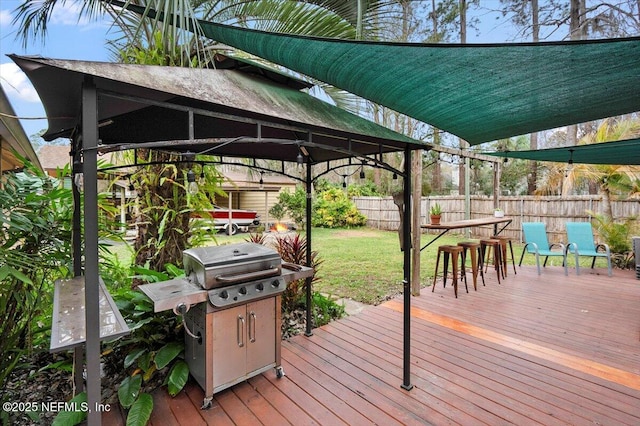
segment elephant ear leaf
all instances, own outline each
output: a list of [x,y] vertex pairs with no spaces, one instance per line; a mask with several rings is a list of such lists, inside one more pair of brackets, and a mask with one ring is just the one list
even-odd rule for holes
[[62,411],[57,414],[51,426],[61,426],[76,425],[82,423],[86,419],[87,415],[86,410],[82,410],[83,404],[87,402],[87,397],[86,392],[82,392],[70,400],[69,403],[77,409],[73,411]]
[[122,381],[118,390],[118,396],[120,403],[124,408],[128,408],[132,406],[135,401],[138,397],[141,388],[142,380],[142,375],[136,375],[134,376],[130,376],[126,378]]
[[170,342],[161,348],[156,354],[154,360],[156,365],[159,370],[165,367],[183,351],[184,347],[183,343],[177,342]]
[[189,374],[189,368],[185,361],[179,360],[173,366],[168,376],[167,382],[169,394],[173,396],[177,395],[183,388],[187,382]]
[[153,408],[153,398],[150,394],[146,393],[142,393],[131,407],[127,416],[126,426],[145,426],[148,422],[150,418]]

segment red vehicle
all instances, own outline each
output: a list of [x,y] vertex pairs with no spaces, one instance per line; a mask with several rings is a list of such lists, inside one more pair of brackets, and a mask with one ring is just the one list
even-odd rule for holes
[[233,235],[242,229],[246,231],[249,226],[256,226],[260,224],[260,221],[256,211],[237,209],[231,210],[214,205],[214,209],[210,210],[192,213],[192,218],[198,220],[200,227],[210,227],[211,220],[213,220],[213,227],[217,230],[223,230],[229,234],[229,226],[231,226],[231,230],[230,234]]

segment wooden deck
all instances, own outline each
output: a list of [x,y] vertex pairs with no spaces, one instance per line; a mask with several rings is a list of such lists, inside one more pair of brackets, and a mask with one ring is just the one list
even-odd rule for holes
[[[488,274],[486,286],[466,294],[464,286],[455,300],[451,286],[424,289],[421,296],[412,298],[411,391],[402,390],[402,299],[398,298],[315,330],[312,337],[298,336],[283,344],[282,355],[286,376],[278,380],[271,371],[215,395],[213,409],[200,411],[204,392],[192,382],[174,399],[163,389],[154,394],[155,406],[151,421],[152,425],[314,425],[485,424],[550,425],[640,425],[640,282],[632,271],[615,270],[613,278],[607,277],[606,270],[584,271],[578,278],[573,270],[567,278],[560,267],[545,268],[539,277],[534,267],[521,267],[515,277],[512,270],[502,285],[498,285],[494,274]],[[107,425],[123,424],[120,413],[114,409],[102,422]]]

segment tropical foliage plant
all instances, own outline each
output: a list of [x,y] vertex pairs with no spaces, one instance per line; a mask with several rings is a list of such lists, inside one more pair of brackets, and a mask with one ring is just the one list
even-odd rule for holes
[[[307,265],[307,258],[308,246],[306,238],[297,233],[293,235],[276,236],[275,247],[284,262],[292,263],[298,265]],[[303,297],[306,292],[306,279],[295,281],[289,284],[282,297],[282,304],[283,310],[288,311],[293,310],[304,303]],[[320,279],[318,271],[322,261],[318,256],[317,252],[313,251],[310,253],[311,265],[315,272],[312,282]]]
[[33,350],[33,329],[34,319],[43,314],[50,301],[55,279],[67,277],[72,269],[71,260],[71,230],[72,198],[71,191],[61,187],[58,179],[51,178],[21,158],[26,165],[23,172],[3,174],[3,188],[0,192],[0,275],[0,310],[2,317],[0,324],[0,388],[4,388],[5,382],[24,354]]
[[616,266],[623,268],[630,267],[632,255],[631,238],[640,231],[640,222],[638,222],[637,217],[630,217],[615,221],[611,219],[606,215],[597,213],[590,211],[586,211],[593,217],[594,227],[602,240],[609,246],[612,256],[612,260]]
[[[284,316],[282,327],[284,336],[297,333],[288,329],[290,324],[287,318],[296,316],[296,311],[306,307],[307,279],[303,279],[290,282],[282,296],[282,308]],[[276,236],[275,248],[279,253],[283,261],[300,265],[307,265],[307,239],[298,234],[292,235]],[[328,296],[317,292],[312,290],[312,327],[317,327],[327,324],[332,320],[341,318],[345,312],[343,306],[339,305]],[[318,257],[318,252],[311,251],[311,267],[315,270],[311,281],[311,285],[321,279],[318,273],[323,260]]]

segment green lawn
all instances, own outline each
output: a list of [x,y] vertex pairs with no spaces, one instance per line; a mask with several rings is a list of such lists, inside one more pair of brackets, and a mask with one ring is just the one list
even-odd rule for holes
[[[315,283],[315,290],[332,296],[349,298],[367,304],[376,304],[402,292],[403,268],[403,254],[400,250],[398,232],[382,231],[368,228],[348,229],[335,229],[315,228],[312,232],[312,247],[323,261],[318,274],[321,279]],[[464,240],[464,236],[450,233],[440,239],[421,253],[421,282],[423,287],[431,284],[435,267],[437,247],[442,244],[455,244]],[[243,241],[249,234],[239,234],[232,237],[219,235],[215,238],[219,244]],[[522,244],[514,244],[514,253],[517,263],[522,250]],[[430,234],[422,234],[422,247],[436,235]],[[534,257],[527,255],[522,264],[535,265]],[[560,264],[557,259],[549,259],[549,266],[553,260]]]
[[[320,279],[314,285],[314,290],[340,298],[349,298],[367,304],[376,304],[402,292],[403,266],[403,254],[400,250],[398,233],[365,228],[351,229],[331,229],[317,228],[312,230],[312,248],[323,261],[318,272]],[[428,248],[421,252],[421,282],[423,287],[431,284],[434,272],[437,246],[443,244],[455,244],[460,241],[464,240],[463,236],[450,233],[440,239]],[[217,234],[212,244],[222,244],[243,242],[250,237],[248,233],[240,233],[230,237],[223,234]],[[514,252],[517,262],[522,251],[523,244],[514,244]],[[535,265],[534,255],[526,255],[522,264]],[[557,258],[550,258],[547,266],[561,266],[561,261]],[[433,234],[422,234],[422,246],[435,236]],[[590,267],[590,259],[581,259],[581,266]],[[599,261],[597,266],[603,266],[605,262]],[[573,265],[573,259],[569,259],[569,266]]]

